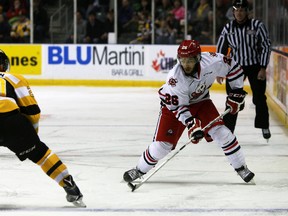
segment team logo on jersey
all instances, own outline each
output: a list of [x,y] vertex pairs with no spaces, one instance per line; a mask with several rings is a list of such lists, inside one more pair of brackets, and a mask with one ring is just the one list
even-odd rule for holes
[[168,136],[172,136],[173,134],[173,130],[171,129],[169,129],[166,134]]
[[168,82],[168,85],[172,85],[170,86],[175,87],[178,81],[178,80],[172,77],[171,77]]
[[204,93],[204,92],[207,88],[205,83],[200,83],[197,87],[195,91],[191,93],[191,99],[195,99],[197,98]]

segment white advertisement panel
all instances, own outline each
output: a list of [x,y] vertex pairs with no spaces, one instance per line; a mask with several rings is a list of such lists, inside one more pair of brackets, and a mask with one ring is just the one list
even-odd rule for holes
[[96,80],[100,79],[115,80],[165,80],[168,71],[173,65],[176,59],[178,45],[156,46],[144,45],[98,45],[94,44],[86,45],[70,45],[64,44],[62,45],[42,45],[42,62],[43,60],[41,78],[58,79],[82,79]]

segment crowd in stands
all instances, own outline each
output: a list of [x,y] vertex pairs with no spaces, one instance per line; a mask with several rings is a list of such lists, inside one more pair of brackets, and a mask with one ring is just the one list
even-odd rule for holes
[[[155,15],[154,13],[155,22],[154,26],[155,32],[154,44],[174,44],[178,43],[184,38],[185,32],[185,21],[187,17],[188,29],[188,34],[193,39],[199,40],[201,44],[213,44],[213,37],[214,15],[213,11],[212,0],[198,0],[188,1],[187,10],[187,16],[185,16],[185,8],[182,0],[155,0]],[[118,25],[119,29],[118,40],[121,43],[129,43],[134,44],[138,43],[145,44],[150,44],[152,35],[151,8],[150,0],[118,0]],[[216,0],[216,38],[220,35],[223,26],[231,17],[230,11],[232,0]]]
[[[30,43],[31,26],[30,17],[30,0],[0,0],[0,43]],[[45,39],[49,37],[49,19],[47,13],[43,8],[42,0],[34,0],[33,17],[34,15],[34,38],[36,43],[45,41]]]
[[[212,44],[213,37],[214,14],[212,10],[212,0],[198,0],[188,1],[187,10],[187,16],[185,14],[185,9],[182,0],[155,0],[154,29],[155,38],[153,38],[155,44],[175,44],[184,39],[185,31],[185,22],[186,18],[188,26],[187,33],[194,39],[199,40],[201,44]],[[114,0],[77,0],[77,43],[108,43],[108,36],[109,32],[114,32]],[[117,28],[118,26],[117,39],[118,43],[129,44],[151,44],[152,40],[152,21],[151,0],[117,0]],[[29,0],[0,0],[0,43],[29,43],[30,39],[30,9]],[[44,43],[49,40],[49,17],[44,5],[57,0],[52,0],[48,1],[42,0],[33,0],[33,21],[34,26],[33,30],[35,43]],[[231,0],[216,0],[216,37],[218,37],[224,24],[229,20],[233,18],[229,12],[231,7]],[[63,39],[63,43],[74,43],[74,38],[73,31]]]

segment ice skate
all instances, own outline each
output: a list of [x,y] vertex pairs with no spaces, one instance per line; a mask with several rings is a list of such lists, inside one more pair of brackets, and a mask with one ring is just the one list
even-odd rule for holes
[[142,177],[145,174],[143,173],[136,168],[133,168],[133,169],[126,171],[123,176],[124,181],[130,183],[128,182],[132,182],[137,179]]
[[269,128],[267,129],[262,129],[262,134],[264,139],[268,139],[267,140],[268,143],[270,136],[271,138],[271,134]]
[[246,165],[244,166],[239,167],[241,168],[235,169],[235,170],[242,179],[247,183],[251,181],[252,182],[251,180],[254,178],[255,174],[248,169]]
[[67,193],[66,198],[68,202],[72,202],[74,206],[79,207],[86,207],[85,203],[82,201],[83,197],[83,196],[78,187],[74,181],[71,175],[69,175],[63,179],[63,181],[65,184],[65,186],[63,187],[66,192]]

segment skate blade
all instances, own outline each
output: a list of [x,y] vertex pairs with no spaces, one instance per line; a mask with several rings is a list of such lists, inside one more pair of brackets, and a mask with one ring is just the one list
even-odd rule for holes
[[75,207],[80,208],[86,208],[87,206],[86,205],[82,200],[82,198],[76,201],[72,202]]
[[256,183],[254,179],[251,179],[248,183],[248,184],[255,185],[256,185]]

